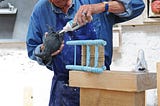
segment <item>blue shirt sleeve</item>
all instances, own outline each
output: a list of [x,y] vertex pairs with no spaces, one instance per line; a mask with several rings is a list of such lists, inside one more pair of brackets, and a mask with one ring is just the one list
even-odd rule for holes
[[125,9],[125,12],[118,14],[115,15],[117,16],[115,22],[116,23],[127,21],[136,17],[140,15],[143,11],[145,7],[143,0],[119,0],[119,2],[120,2],[124,5]]
[[36,58],[34,54],[34,51],[37,46],[41,44],[42,44],[42,37],[40,36],[42,36],[40,32],[40,29],[38,24],[39,22],[38,23],[38,18],[35,17],[37,17],[34,12],[33,12],[31,16],[29,25],[28,30],[26,41],[27,48],[28,54],[28,55],[31,59],[36,60]]
[[[36,54],[40,54],[41,52],[40,47],[42,46],[40,45],[39,45],[35,48],[34,53]],[[43,60],[39,57],[35,56],[35,57],[37,61],[40,65],[44,65]],[[34,54],[33,53],[33,55],[34,55]]]
[[37,13],[36,9],[35,9],[32,14],[30,20],[28,31],[26,41],[27,49],[29,58],[31,58],[31,59],[36,61],[41,65],[45,65],[42,60],[42,59],[36,56],[35,55],[35,51],[37,54],[40,53],[40,47],[43,42],[43,37],[42,33],[43,34],[40,28],[38,15],[35,14]]

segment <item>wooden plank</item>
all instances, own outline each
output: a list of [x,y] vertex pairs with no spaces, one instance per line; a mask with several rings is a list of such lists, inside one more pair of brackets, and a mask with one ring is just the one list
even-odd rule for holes
[[160,63],[157,63],[157,86],[158,98],[158,106],[160,106]]
[[105,90],[95,89],[91,89],[81,88],[80,91],[80,106],[145,106],[145,94],[144,90],[143,92],[125,92],[115,91]]
[[33,106],[33,89],[30,87],[25,87],[24,90],[24,106]]
[[26,43],[25,42],[13,41],[0,41],[0,48],[10,48],[8,49],[13,48],[25,49],[26,47]]
[[104,71],[103,73],[99,74],[86,72],[76,71],[70,71],[69,74],[69,85],[72,86],[84,88],[91,88],[100,89],[113,90],[124,91],[137,92],[144,91],[148,89],[151,89],[156,88],[156,73],[137,73],[133,72],[115,71]]

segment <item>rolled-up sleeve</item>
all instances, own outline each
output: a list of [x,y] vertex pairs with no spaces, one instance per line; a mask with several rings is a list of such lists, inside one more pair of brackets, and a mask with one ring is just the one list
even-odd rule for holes
[[124,5],[125,9],[125,12],[118,14],[115,15],[118,16],[116,22],[117,23],[129,20],[134,18],[140,15],[143,11],[145,7],[145,5],[143,1],[144,0],[119,0],[119,2],[120,2]]
[[31,16],[29,25],[28,30],[27,36],[26,38],[26,42],[29,59],[30,57],[31,59],[36,61],[40,64],[43,65],[42,59],[36,56],[35,57],[35,52],[40,52],[40,46],[43,42],[42,43],[42,38],[43,36],[41,32],[40,27],[38,24],[39,24],[38,19],[38,18],[34,12],[33,12]]
[[35,11],[34,11],[31,16],[29,25],[28,29],[27,38],[26,36],[26,41],[28,56],[29,58],[38,62],[38,64],[43,65],[44,65],[49,69],[51,70],[51,62],[52,62],[51,60],[47,62],[43,62],[45,61],[40,58],[40,57],[34,55],[36,54],[40,54],[41,50],[40,52],[40,46],[41,46],[43,42],[43,36],[44,38],[43,33],[41,30],[40,25],[39,26],[40,21],[37,20],[39,19],[38,14],[37,16]]

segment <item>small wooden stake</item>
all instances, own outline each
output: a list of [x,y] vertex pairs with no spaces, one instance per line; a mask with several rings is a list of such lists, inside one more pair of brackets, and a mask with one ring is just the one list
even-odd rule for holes
[[25,87],[24,90],[24,106],[33,106],[33,91],[32,87]]

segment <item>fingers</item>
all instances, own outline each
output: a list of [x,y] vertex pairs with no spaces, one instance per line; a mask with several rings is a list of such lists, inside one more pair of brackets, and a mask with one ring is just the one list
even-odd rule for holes
[[87,21],[90,22],[92,21],[92,15],[91,11],[88,11],[87,16]]
[[40,51],[43,51],[45,48],[46,47],[42,44],[40,47]]
[[[40,49],[42,52],[45,48],[44,44],[42,44],[40,48]],[[48,32],[45,32],[44,37],[45,39],[48,35]]]
[[76,22],[81,25],[87,24],[86,23],[91,21],[92,20],[91,16],[92,18],[92,5],[82,5],[77,12],[74,19],[74,22]]
[[48,32],[45,32],[45,37],[48,36]]
[[64,41],[63,41],[59,49],[60,50],[58,50],[55,52],[50,55],[53,56],[54,56],[60,53],[63,49],[64,45]]
[[57,50],[57,51],[51,54],[51,56],[54,56],[60,53],[60,50]]
[[59,50],[62,51],[64,46],[64,40],[61,45]]

